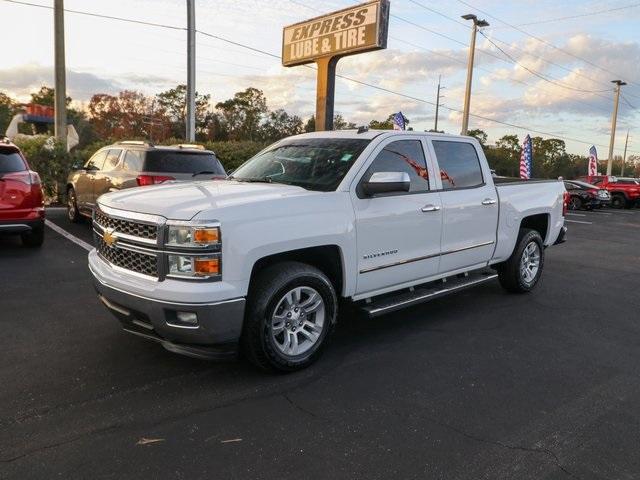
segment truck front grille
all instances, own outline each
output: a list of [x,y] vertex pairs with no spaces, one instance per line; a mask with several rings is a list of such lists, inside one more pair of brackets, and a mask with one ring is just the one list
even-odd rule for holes
[[120,248],[116,245],[112,246],[108,246],[101,237],[97,236],[97,252],[103,259],[116,266],[138,273],[150,276],[157,278],[159,276],[158,271],[158,261],[156,255],[151,255]]
[[96,223],[104,229],[111,228],[117,233],[124,234],[148,240],[157,240],[158,229],[157,225],[154,225],[110,217],[98,210],[96,210],[94,220]]

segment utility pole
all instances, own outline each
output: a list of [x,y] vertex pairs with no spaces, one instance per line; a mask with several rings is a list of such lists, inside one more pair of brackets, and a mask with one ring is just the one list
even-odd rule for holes
[[629,130],[628,128],[626,137],[624,150],[622,163],[621,170],[621,176],[624,176],[624,172],[626,159],[627,150],[629,135]]
[[434,131],[438,133],[438,129],[439,109],[441,96],[440,94],[441,88],[445,88],[446,87],[441,87],[441,75],[439,75],[438,85],[437,90],[436,107],[435,114],[435,118]]
[[609,151],[607,167],[607,174],[609,177],[612,173],[613,154],[614,150],[616,127],[619,101],[621,86],[628,85],[623,81],[619,80],[615,80],[610,83],[616,84],[615,96],[614,103],[614,108],[612,116],[612,120],[611,129]]
[[66,145],[67,131],[66,90],[65,44],[64,21],[64,4],[63,0],[54,0],[54,21],[55,69],[55,109],[54,132],[57,139]]
[[189,142],[195,142],[195,80],[195,47],[195,7],[194,0],[187,0],[187,34],[188,60],[187,83],[186,101],[187,105],[186,120],[186,140]]
[[480,20],[473,14],[462,15],[462,19],[474,21],[471,31],[471,37],[469,54],[468,59],[467,75],[465,96],[463,116],[463,121],[461,135],[466,135],[468,130],[472,81],[474,61],[476,37],[478,28],[489,26],[489,23],[485,20]]

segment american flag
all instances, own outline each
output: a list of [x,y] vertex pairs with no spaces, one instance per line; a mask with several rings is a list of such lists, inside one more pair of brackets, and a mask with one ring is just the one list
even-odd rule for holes
[[393,114],[393,129],[396,130],[405,130],[406,124],[406,120],[402,112],[398,112],[398,113]]
[[527,135],[522,145],[520,160],[520,178],[525,179],[531,179],[532,163],[532,144],[531,139],[529,135]]
[[597,162],[598,160],[596,147],[592,146],[589,151],[588,174],[589,176],[593,176],[597,175]]

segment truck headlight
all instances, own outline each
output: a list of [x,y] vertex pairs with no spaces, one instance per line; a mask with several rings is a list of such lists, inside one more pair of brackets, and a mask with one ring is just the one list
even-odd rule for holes
[[221,265],[219,256],[202,256],[180,255],[168,254],[168,274],[172,276],[188,277],[193,278],[204,278],[219,277],[221,274]]
[[205,227],[195,226],[169,225],[168,229],[167,246],[180,247],[203,247],[215,245],[220,243],[220,231],[219,227]]

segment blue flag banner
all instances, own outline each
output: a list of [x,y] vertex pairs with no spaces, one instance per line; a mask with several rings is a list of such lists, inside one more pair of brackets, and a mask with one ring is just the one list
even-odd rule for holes
[[405,130],[406,128],[406,123],[405,118],[401,111],[397,113],[393,114],[393,126],[394,130]]
[[520,162],[520,178],[525,179],[530,179],[532,171],[532,142],[530,136],[531,135],[527,135],[523,143],[521,151]]

